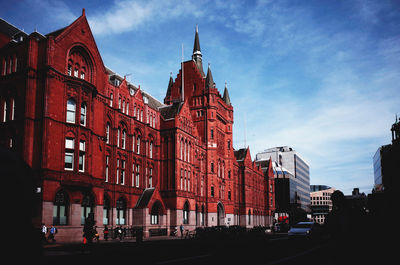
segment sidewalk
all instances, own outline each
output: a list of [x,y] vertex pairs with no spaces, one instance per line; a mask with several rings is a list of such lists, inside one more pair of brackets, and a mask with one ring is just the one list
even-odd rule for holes
[[[76,242],[74,242],[60,243],[56,241],[56,243],[48,243],[43,245],[43,249],[49,249],[67,246],[78,245],[83,245],[83,242],[74,241]],[[94,241],[93,245],[100,244],[104,244],[125,243],[132,243],[136,242],[136,238],[125,238],[121,240],[118,239],[100,240],[99,243],[95,242]],[[181,240],[181,237],[177,236],[151,236],[153,237],[143,238],[143,242],[156,241],[177,240]]]

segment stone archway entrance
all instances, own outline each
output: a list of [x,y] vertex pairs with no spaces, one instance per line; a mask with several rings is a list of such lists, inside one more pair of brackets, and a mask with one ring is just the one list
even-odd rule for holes
[[225,213],[224,208],[221,202],[219,202],[217,206],[217,225],[220,226],[225,225]]

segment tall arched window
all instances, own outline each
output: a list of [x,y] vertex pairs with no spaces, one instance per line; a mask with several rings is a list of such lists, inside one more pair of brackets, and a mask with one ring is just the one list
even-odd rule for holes
[[69,203],[68,196],[64,191],[61,191],[57,192],[53,206],[53,225],[67,225],[68,213],[68,207]]
[[126,147],[126,131],[127,130],[123,129],[122,134],[122,142],[121,146],[122,144],[122,149],[125,149]]
[[137,154],[140,154],[140,136],[137,136]]
[[80,121],[80,125],[85,126],[86,126],[87,110],[87,108],[86,103],[82,103],[81,106]]
[[104,225],[108,225],[109,224],[110,210],[110,201],[108,197],[109,196],[104,195],[103,204],[103,223]]
[[5,122],[7,121],[7,102],[6,99],[3,103],[3,112],[2,121]]
[[188,146],[188,152],[187,161],[190,162],[191,148],[190,149],[191,144],[189,141]]
[[183,224],[189,224],[189,203],[186,201],[183,208]]
[[183,146],[184,144],[183,137],[180,142],[180,159],[183,160]]
[[93,212],[94,202],[93,197],[89,194],[85,194],[82,201],[81,208],[81,224],[85,224],[85,220],[89,217],[89,214]]
[[149,147],[149,157],[152,158],[153,158],[153,143],[151,140]]
[[107,122],[106,129],[106,143],[109,144],[110,142],[110,124],[111,123]]
[[67,114],[66,121],[69,123],[75,123],[75,117],[76,107],[76,103],[74,99],[73,98],[69,98],[67,102]]
[[126,203],[125,199],[121,197],[117,200],[116,205],[117,217],[116,224],[120,225],[124,225],[125,224],[126,208]]
[[12,97],[10,100],[11,108],[11,115],[10,120],[14,120],[15,112],[15,101]]
[[120,138],[121,130],[118,126],[117,135],[117,147],[120,147]]

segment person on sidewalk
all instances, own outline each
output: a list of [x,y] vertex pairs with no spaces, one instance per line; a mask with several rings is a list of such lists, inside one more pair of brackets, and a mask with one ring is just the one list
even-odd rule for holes
[[109,230],[106,224],[103,231],[104,235],[105,242],[106,241],[108,241]]
[[184,227],[182,223],[180,226],[181,237],[183,240],[184,231]]
[[42,240],[43,243],[47,243],[47,237],[46,239],[47,235],[47,231],[48,233],[47,229],[48,230],[45,224],[43,222],[42,224],[42,228],[41,232]]
[[55,235],[57,232],[57,230],[55,226],[54,228],[53,224],[50,229],[50,232],[48,237],[48,241],[50,241],[51,239],[52,243],[55,243],[56,239],[55,241]]

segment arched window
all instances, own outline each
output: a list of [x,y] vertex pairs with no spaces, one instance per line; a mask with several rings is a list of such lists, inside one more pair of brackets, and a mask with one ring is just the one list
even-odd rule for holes
[[149,168],[149,188],[152,188],[153,186],[153,168]]
[[120,138],[121,130],[118,126],[117,135],[117,147],[120,147]]
[[67,225],[68,213],[68,207],[69,203],[68,196],[64,191],[60,191],[56,193],[55,200],[53,206],[53,225]]
[[126,147],[126,131],[125,128],[122,132],[122,143],[121,146],[122,144],[122,149],[125,149]]
[[85,224],[85,220],[89,217],[89,214],[93,212],[94,202],[93,197],[89,194],[85,194],[82,201],[81,208],[81,223],[82,225]]
[[71,76],[73,70],[73,75],[74,77],[83,79],[90,82],[92,81],[93,74],[92,76],[93,69],[93,65],[90,56],[85,48],[81,46],[74,46],[70,51],[68,57],[67,69],[67,73],[70,77]]
[[180,189],[183,190],[183,170],[181,167],[180,176]]
[[183,208],[183,224],[189,224],[189,203],[186,201]]
[[140,154],[140,136],[137,136],[137,154]]
[[126,208],[126,201],[122,197],[117,200],[116,205],[117,217],[116,224],[120,225],[124,225],[125,224]]
[[106,195],[104,195],[103,204],[103,223],[104,225],[108,225],[109,224],[110,210],[110,201],[108,196]]
[[106,129],[106,143],[109,144],[110,142],[110,124],[111,123],[107,122]]
[[80,121],[80,125],[85,126],[86,126],[87,109],[86,103],[82,103],[81,106]]
[[183,137],[180,142],[180,159],[183,160],[183,146],[184,144]]
[[66,122],[71,123],[75,123],[75,117],[76,107],[76,103],[74,99],[73,98],[69,98],[67,102],[67,111]]
[[217,177],[221,177],[221,163],[219,159],[218,162],[218,166],[217,173]]
[[249,208],[248,213],[248,225],[252,224],[251,223],[251,211]]
[[188,184],[187,189],[190,193],[191,189],[190,174],[190,171],[188,171]]
[[184,161],[187,161],[187,142],[185,139],[184,146]]
[[84,140],[80,140],[79,145],[79,170],[80,172],[84,172],[85,170],[85,160],[86,146],[86,142]]
[[201,226],[204,226],[205,222],[205,212],[204,205],[202,205],[201,210],[201,214],[200,218],[201,222]]
[[2,121],[5,122],[7,121],[7,106],[8,108],[7,103],[6,99],[3,103],[3,112]]
[[11,108],[11,115],[10,120],[14,120],[15,112],[15,101],[12,97],[10,100]]
[[149,157],[152,158],[153,158],[153,143],[151,140],[149,148]]
[[188,146],[188,152],[187,161],[190,162],[190,158],[191,152],[190,154],[191,148],[190,147],[191,145],[189,141]]

